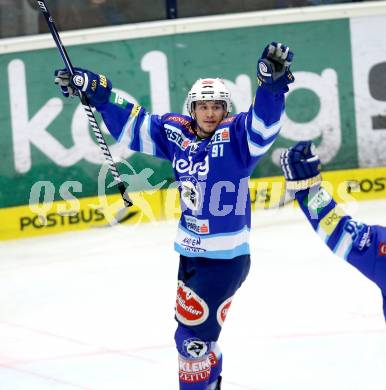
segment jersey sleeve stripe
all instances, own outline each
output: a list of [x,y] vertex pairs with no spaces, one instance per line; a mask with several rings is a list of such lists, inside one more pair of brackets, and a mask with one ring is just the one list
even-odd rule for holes
[[351,234],[347,233],[349,232],[344,232],[342,236],[341,236],[334,249],[333,250],[338,256],[346,260],[347,260],[347,257],[350,252],[352,248],[353,243]]
[[150,131],[150,127],[151,123],[150,116],[147,112],[146,115],[143,117],[142,122],[139,128],[140,148],[140,152],[147,153],[145,154],[155,155],[155,145],[151,137]]
[[151,155],[155,155],[155,145],[150,133],[151,119],[149,114],[143,110],[135,111],[133,111],[125,125],[121,134],[118,140],[127,144],[130,149],[145,153]]
[[253,112],[251,128],[251,132],[257,134],[261,139],[266,140],[276,135],[280,131],[282,123],[282,120],[283,112],[279,120],[271,125],[266,126],[263,120],[257,116],[254,110],[252,110]]
[[256,115],[254,109],[252,109],[252,116],[247,116],[245,120],[246,121],[245,126],[247,130],[247,140],[249,149],[251,156],[256,157],[261,156],[267,152],[275,140],[279,133],[281,129],[282,120],[283,114],[283,110],[281,113],[280,119],[274,123],[270,125],[265,125],[264,121]]
[[269,149],[272,145],[276,137],[270,142],[267,144],[263,146],[259,145],[260,144],[255,143],[251,140],[249,132],[247,132],[247,140],[249,149],[251,156],[256,157],[264,155]]
[[128,146],[132,145],[134,138],[134,131],[133,131],[135,124],[139,112],[139,108],[137,105],[138,109],[137,110],[134,106],[127,121],[123,127],[123,129],[118,139],[119,142],[124,141]]
[[322,240],[323,240],[326,244],[330,236],[328,235],[327,234],[324,230],[324,229],[321,228],[319,224],[316,230],[317,233]]
[[134,120],[135,122],[135,118],[129,118],[124,127],[118,139],[119,142],[122,142],[129,146],[133,143],[134,136],[134,132],[132,131]]
[[263,138],[259,135],[256,134],[252,132],[249,132],[250,140],[255,144],[261,147],[265,146],[272,143],[276,138],[278,135],[280,131],[280,127],[279,130],[274,134],[268,138]]

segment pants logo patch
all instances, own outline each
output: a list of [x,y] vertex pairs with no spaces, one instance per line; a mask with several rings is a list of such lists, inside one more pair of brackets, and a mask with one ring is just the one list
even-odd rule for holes
[[209,315],[209,310],[208,306],[205,301],[198,296],[195,292],[185,285],[182,281],[178,281],[178,285],[176,303],[175,311],[176,317],[182,324],[189,325],[197,325],[201,324],[206,321]]

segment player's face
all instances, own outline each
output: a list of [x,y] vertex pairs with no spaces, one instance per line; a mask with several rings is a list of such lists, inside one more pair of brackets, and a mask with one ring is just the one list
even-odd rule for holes
[[224,106],[222,102],[212,101],[197,101],[193,113],[197,123],[198,127],[197,132],[200,137],[204,138],[212,135],[214,131],[225,116],[227,112],[224,110]]

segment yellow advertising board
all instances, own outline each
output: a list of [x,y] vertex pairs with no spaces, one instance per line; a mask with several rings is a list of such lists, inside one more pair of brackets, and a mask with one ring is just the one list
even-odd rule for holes
[[[158,220],[178,218],[180,214],[178,190],[174,189],[145,192],[136,192],[130,194],[135,206],[128,209],[123,209],[123,203],[119,194],[100,197],[93,197],[54,202],[47,204],[24,205],[16,207],[0,209],[0,239],[4,240],[31,237],[68,231],[82,230],[95,227],[111,226],[118,223],[125,224],[133,224]],[[386,167],[379,167],[375,168],[323,172],[323,185],[334,197],[339,202],[344,202],[357,200],[386,199]],[[285,192],[285,183],[282,176],[250,180],[250,193],[253,211],[258,208],[274,208],[283,203],[283,196]]]

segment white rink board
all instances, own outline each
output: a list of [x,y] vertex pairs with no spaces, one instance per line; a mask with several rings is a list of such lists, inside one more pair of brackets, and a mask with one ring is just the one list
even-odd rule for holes
[[[179,34],[226,29],[302,22],[324,20],[328,20],[386,14],[386,0],[368,1],[359,4],[355,3],[299,7],[280,9],[195,17],[137,23],[131,23],[124,25],[102,27],[60,32],[61,38],[66,47],[69,46],[128,39]],[[56,47],[50,33],[37,35],[0,39],[0,54],[49,48]]]
[[[177,268],[177,254],[173,252],[172,243],[176,229],[176,221],[155,224],[96,230],[0,243],[0,390],[70,390],[74,389],[105,390],[141,389],[177,390],[177,361],[173,343],[174,326],[173,313]],[[254,225],[251,236],[252,268],[246,283],[235,297],[220,340],[224,356],[224,390],[385,390],[386,330],[381,308],[380,292],[356,271],[328,251],[297,209],[285,209],[278,211],[259,211],[253,215]],[[369,223],[384,223],[386,210],[385,201],[372,201],[348,206],[355,216]]]

